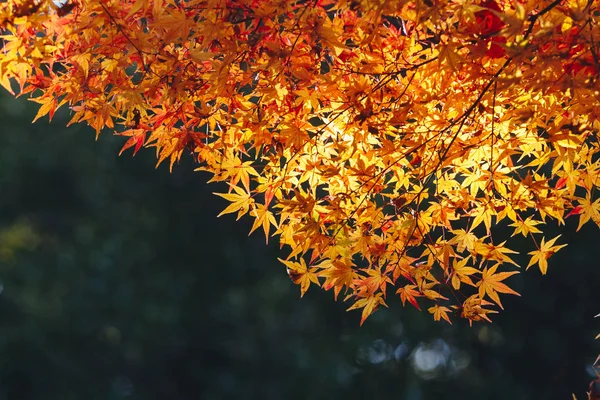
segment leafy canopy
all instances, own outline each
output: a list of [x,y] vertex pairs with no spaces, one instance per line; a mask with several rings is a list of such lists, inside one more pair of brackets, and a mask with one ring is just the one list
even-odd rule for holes
[[[352,301],[351,309],[362,309],[362,321],[385,302],[390,290],[418,309],[423,302],[436,320],[451,321],[452,313],[471,321],[488,320],[494,305],[501,308],[500,294],[517,294],[506,281],[518,271],[510,245],[517,235],[529,238],[532,249],[527,267],[537,266],[545,275],[549,257],[565,245],[542,233],[547,222],[563,224],[566,218],[579,218],[579,227],[590,220],[600,224],[600,199],[596,194],[600,171],[598,134],[600,110],[600,11],[595,0],[443,0],[293,0],[69,0],[60,3],[44,0],[9,0],[0,6],[3,44],[0,56],[0,83],[12,93],[27,94],[40,105],[36,120],[67,104],[72,114],[71,123],[85,122],[99,132],[108,127],[127,139],[122,150],[155,147],[159,162],[175,163],[187,152],[216,180],[228,183],[229,192],[218,194],[230,203],[221,214],[249,215],[268,238],[276,234],[287,252],[282,262],[303,293],[314,284]],[[503,238],[496,226],[514,234]]]

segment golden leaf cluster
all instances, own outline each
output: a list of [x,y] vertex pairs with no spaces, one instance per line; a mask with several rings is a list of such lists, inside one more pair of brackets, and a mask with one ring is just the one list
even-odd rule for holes
[[345,296],[353,309],[362,309],[362,321],[385,302],[390,290],[415,307],[424,302],[435,319],[450,321],[452,314],[473,321],[488,320],[493,306],[501,307],[500,294],[518,294],[504,281],[518,272],[510,244],[518,238],[501,237],[498,228],[529,239],[532,247],[528,267],[537,266],[546,274],[549,258],[564,245],[542,235],[547,222],[563,224],[567,217],[600,224],[600,200],[596,194],[600,169],[598,133],[600,129],[600,11],[598,0],[441,1],[413,0],[69,0],[60,3],[47,0],[9,0],[0,4],[1,41],[0,84],[13,93],[26,94],[40,106],[36,119],[67,105],[72,113],[71,123],[84,122],[99,132],[108,127],[127,139],[122,149],[154,147],[159,161],[177,162],[184,153],[191,154],[214,181],[226,182],[230,190],[219,195],[230,203],[223,212],[254,218],[252,230],[261,229],[267,237],[275,234],[287,252],[282,260],[303,294],[312,284]]

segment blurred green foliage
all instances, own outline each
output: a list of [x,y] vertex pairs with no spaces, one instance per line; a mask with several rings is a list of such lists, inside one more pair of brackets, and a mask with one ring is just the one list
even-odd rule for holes
[[196,172],[189,156],[169,174],[166,164],[155,170],[155,155],[152,150],[116,157],[124,138],[104,134],[96,144],[92,130],[81,126],[64,128],[69,115],[60,112],[50,125],[45,121],[29,124],[36,111],[23,99],[17,101],[5,95],[0,100],[2,139],[0,158],[0,400],[189,399],[566,399],[575,391],[582,399],[592,372],[588,367],[600,350],[593,338],[600,329],[593,316],[600,311],[600,252],[598,229],[590,225],[575,236],[575,220],[559,231],[569,246],[550,260],[549,276],[543,277],[533,269],[510,280],[523,297],[502,299],[507,311],[493,316],[494,323],[473,326],[457,319],[453,326],[432,322],[430,316],[410,308],[403,309],[398,299],[389,295],[390,309],[380,310],[359,329],[359,312],[345,313],[347,305],[333,302],[333,294],[311,289],[302,299],[276,258],[279,254],[276,243],[267,247],[259,234],[248,237],[249,221],[235,222],[232,216],[215,219],[226,203],[210,193],[227,190],[217,185],[206,185],[207,176]]

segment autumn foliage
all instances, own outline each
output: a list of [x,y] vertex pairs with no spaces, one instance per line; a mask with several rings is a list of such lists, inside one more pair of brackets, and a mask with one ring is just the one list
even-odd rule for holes
[[424,307],[438,320],[459,316],[472,321],[489,320],[489,314],[502,307],[500,295],[515,294],[508,279],[519,271],[511,245],[515,236],[525,236],[530,244],[528,268],[534,266],[546,273],[550,256],[563,247],[558,237],[544,237],[546,223],[563,224],[567,218],[600,224],[599,176],[600,84],[600,2],[591,0],[485,0],[376,0],[68,0],[64,3],[41,0],[9,0],[0,6],[3,45],[0,55],[0,82],[9,91],[27,95],[41,106],[35,120],[68,105],[72,123],[85,122],[99,132],[108,127],[126,139],[122,150],[155,147],[159,162],[175,163],[184,155],[191,155],[213,180],[227,182],[229,191],[218,194],[230,203],[221,214],[248,215],[267,238],[276,235],[285,251],[281,260],[303,293],[313,284],[351,301],[350,309],[362,309],[362,321],[393,295],[417,308]]

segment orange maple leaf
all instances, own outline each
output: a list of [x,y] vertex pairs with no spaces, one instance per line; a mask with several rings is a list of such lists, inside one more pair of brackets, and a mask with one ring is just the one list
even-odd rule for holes
[[476,285],[479,289],[479,297],[482,298],[487,294],[499,307],[503,309],[503,307],[499,298],[498,293],[511,294],[519,296],[521,295],[502,282],[509,277],[519,273],[518,271],[504,272],[495,273],[500,264],[496,264],[490,268],[484,268],[480,281]]
[[363,308],[360,323],[361,326],[367,318],[369,316],[376,311],[380,304],[387,307],[382,293],[368,294],[365,292],[364,297],[360,298],[351,306],[346,310],[348,311],[360,308]]
[[440,321],[442,318],[452,325],[452,323],[448,315],[449,311],[450,313],[452,311],[448,308],[437,304],[434,306],[429,308],[428,310],[433,316],[435,321]]
[[309,287],[312,282],[318,286],[319,286],[319,282],[317,274],[314,272],[309,270],[303,258],[300,258],[300,262],[290,261],[281,259],[277,259],[281,262],[286,266],[288,274],[291,280],[295,283],[300,285],[301,297],[305,294]]

